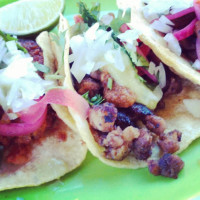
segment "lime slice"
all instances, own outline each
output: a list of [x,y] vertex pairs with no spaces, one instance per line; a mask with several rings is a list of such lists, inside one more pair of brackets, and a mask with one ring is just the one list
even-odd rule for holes
[[64,0],[23,0],[16,2],[0,8],[0,30],[7,33],[17,35],[27,35],[35,33],[48,28],[52,26],[56,21],[58,18],[60,13],[63,11],[64,7]]

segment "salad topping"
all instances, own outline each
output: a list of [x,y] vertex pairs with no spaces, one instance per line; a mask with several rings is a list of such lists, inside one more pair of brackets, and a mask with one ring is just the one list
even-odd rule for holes
[[[160,175],[175,178],[184,165],[183,161],[177,156],[171,155],[179,149],[179,143],[181,140],[181,132],[174,130],[170,132],[166,132],[166,123],[164,119],[155,115],[152,110],[159,107],[158,103],[161,99],[163,95],[177,93],[181,90],[179,86],[178,80],[174,75],[170,75],[169,71],[153,53],[151,49],[139,40],[140,33],[135,30],[131,30],[128,25],[130,19],[129,10],[125,11],[119,10],[118,17],[114,17],[110,14],[99,19],[99,10],[94,7],[89,9],[81,1],[81,10],[82,20],[76,20],[81,17],[75,17],[76,24],[72,26],[70,45],[71,45],[70,61],[74,84],[75,89],[88,101],[91,106],[89,110],[88,119],[89,127],[94,138],[98,145],[104,148],[103,155],[106,159],[118,161],[121,161],[132,156],[137,160],[142,161],[147,161],[150,172],[155,175]],[[154,159],[155,149],[158,149],[160,154],[155,161]],[[165,16],[160,20],[171,23]],[[96,10],[96,17],[91,18]],[[82,27],[77,34],[77,28]],[[166,170],[165,163],[169,163]],[[168,83],[166,77],[168,76]]]
[[[199,52],[200,46],[199,32],[200,8],[200,4],[198,0],[188,1],[167,1],[161,0],[162,1],[154,0],[147,0],[149,1],[144,0],[143,14],[147,21],[149,21],[154,29],[165,35],[164,38],[167,44],[169,49],[177,55],[182,56],[191,62],[192,68],[199,70],[200,66],[199,64],[200,56],[200,50]],[[182,45],[190,42],[194,37],[196,44],[195,49],[188,49],[188,46]],[[191,58],[190,54],[193,54],[193,57]]]

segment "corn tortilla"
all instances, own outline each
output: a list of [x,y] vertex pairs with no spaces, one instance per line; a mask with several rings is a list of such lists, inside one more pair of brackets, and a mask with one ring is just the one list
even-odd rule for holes
[[[189,81],[182,79],[183,89],[179,94],[170,95],[163,98],[166,104],[165,108],[155,113],[157,115],[164,118],[167,124],[166,132],[176,129],[182,132],[182,139],[180,143],[180,148],[177,153],[181,152],[191,144],[193,140],[194,140],[200,136],[200,118],[195,118],[185,107],[183,103],[183,99],[200,99],[200,86],[194,84]],[[125,158],[125,159],[121,161],[117,161],[106,159],[103,155],[104,148],[98,145],[93,136],[89,127],[88,121],[83,119],[76,113],[71,113],[73,117],[76,122],[76,125],[79,130],[81,136],[86,143],[88,148],[92,154],[104,163],[114,167],[123,168],[130,168],[134,169],[146,167],[148,162],[144,161],[136,160],[133,156],[129,156]],[[68,77],[70,74],[70,70],[68,58],[68,54],[66,54],[65,59],[65,71]],[[68,79],[68,84],[71,89],[74,89],[71,78]],[[148,46],[148,38],[146,35],[141,38],[145,38],[144,41]],[[157,41],[152,39],[152,42],[150,39],[150,44]],[[169,55],[164,59],[166,60],[171,56]],[[153,31],[151,34],[155,34]],[[67,43],[66,46],[70,46]],[[69,43],[69,40],[66,41]],[[166,47],[166,51],[168,51]],[[200,82],[200,78],[198,81]],[[70,38],[70,36],[67,37]]]
[[[86,157],[87,149],[86,145],[81,138],[76,128],[74,119],[71,116],[67,108],[63,106],[53,104],[52,107],[55,111],[57,115],[57,120],[56,122],[58,127],[61,127],[65,130],[67,137],[66,141],[60,140],[56,135],[55,130],[49,130],[49,137],[45,138],[41,143],[36,143],[33,148],[32,155],[29,162],[12,172],[7,172],[3,174],[0,174],[0,191],[8,189],[40,185],[58,178],[78,167]],[[38,36],[36,40],[38,44],[41,48],[43,52],[44,60],[44,65],[50,67],[50,73],[54,73],[58,69],[58,65],[61,66],[60,69],[59,74],[64,76],[62,82],[57,83],[61,86],[65,86],[66,82],[64,70],[64,65],[61,60],[63,51],[53,40],[48,32],[44,31]],[[62,24],[67,22],[62,20]],[[63,28],[67,25],[62,25]]]

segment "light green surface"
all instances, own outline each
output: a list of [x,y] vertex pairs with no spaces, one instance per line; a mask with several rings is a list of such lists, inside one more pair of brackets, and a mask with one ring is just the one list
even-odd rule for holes
[[[200,140],[197,140],[185,151],[181,154],[181,158],[185,161],[185,166],[177,180],[161,177],[155,177],[149,173],[147,169],[132,170],[112,168],[101,163],[89,153],[88,154],[86,159],[81,167],[71,173],[68,174],[59,180],[36,187],[12,190],[0,192],[0,200],[76,200],[129,200],[185,200],[200,199]],[[67,0],[66,3],[65,16],[70,15],[77,11],[76,5],[74,0]],[[106,10],[111,10],[116,8],[114,0],[101,0],[102,4],[102,9]],[[0,7],[8,0],[0,0]],[[92,0],[86,0],[87,4]],[[199,196],[199,198],[194,198]]]

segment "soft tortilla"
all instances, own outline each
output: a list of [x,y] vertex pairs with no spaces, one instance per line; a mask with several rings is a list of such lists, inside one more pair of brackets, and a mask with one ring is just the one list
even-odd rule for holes
[[[179,153],[189,146],[191,142],[200,136],[200,118],[194,118],[192,114],[187,111],[183,103],[183,99],[200,99],[200,86],[197,86],[185,80],[182,80],[183,84],[183,89],[181,93],[165,97],[166,107],[162,110],[156,113],[159,116],[163,117],[167,123],[167,127],[166,132],[176,129],[182,131],[182,140],[180,144],[180,148]],[[76,122],[76,125],[79,130],[80,134],[85,142],[86,142],[87,146],[91,153],[104,163],[114,167],[125,168],[133,168],[133,169],[145,167],[147,166],[147,161],[142,161],[136,160],[133,156],[129,156],[122,161],[118,161],[110,160],[106,159],[103,155],[104,148],[99,146],[95,141],[88,124],[87,120],[83,120],[77,113],[70,112]],[[69,63],[68,56],[66,53],[65,60],[65,70],[69,77],[70,71]],[[71,78],[68,78],[68,84],[72,90],[73,89],[72,82]],[[67,39],[67,43],[70,41]]]
[[73,131],[65,125],[62,121],[58,119],[59,126],[63,126],[66,130],[67,136],[67,140],[63,141],[58,138],[54,136],[47,137],[41,144],[35,144],[31,159],[28,163],[18,169],[14,172],[6,173],[0,175],[0,191],[8,189],[24,187],[31,186],[36,186],[59,178],[65,174],[71,171],[80,165],[85,158],[87,150],[85,143],[81,139],[78,133]]
[[164,63],[171,68],[170,69],[180,76],[187,79],[191,81],[195,84],[199,84],[200,86],[200,73],[193,69],[191,65],[188,61],[169,50],[164,39],[163,38],[159,33],[154,30],[146,20],[143,15],[142,8],[144,5],[141,0],[117,0],[118,7],[126,9],[126,8],[130,7],[132,11],[131,12],[131,20],[130,27],[139,30],[141,33],[140,38],[142,42],[143,42],[152,49],[156,56],[160,58],[163,63]]
[[[6,173],[4,174],[0,174],[0,191],[8,189],[24,187],[29,186],[36,186],[58,178],[71,171],[80,165],[86,156],[87,150],[86,144],[82,140],[76,128],[74,120],[69,113],[68,108],[53,104],[55,105],[51,105],[56,112],[58,117],[57,122],[59,127],[63,127],[66,131],[67,138],[66,141],[63,141],[58,138],[55,132],[55,136],[49,133],[50,136],[43,140],[41,144],[38,143],[34,145],[31,160],[23,166],[13,172]],[[39,46],[42,48],[44,57],[44,65],[49,66],[53,74],[57,69],[58,63],[61,63],[60,60],[63,57],[57,57],[58,53],[62,54],[62,52],[56,44],[52,45],[53,41],[48,32],[44,31],[38,36],[36,40]],[[62,73],[63,77],[65,76],[63,68],[64,63],[63,63],[60,74]],[[63,80],[62,85],[65,85]]]

